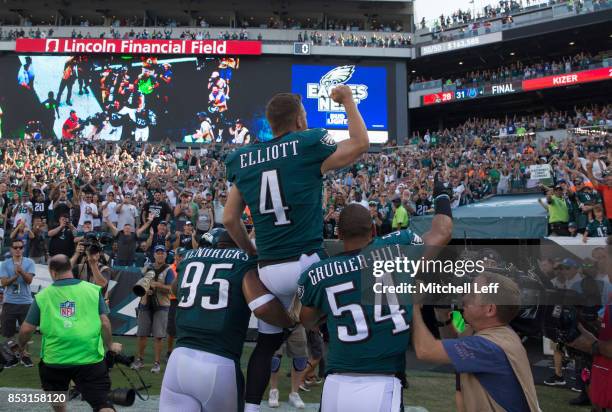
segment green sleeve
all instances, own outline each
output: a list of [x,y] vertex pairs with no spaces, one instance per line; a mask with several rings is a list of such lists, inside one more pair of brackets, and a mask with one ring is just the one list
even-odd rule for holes
[[309,151],[315,158],[316,161],[321,163],[337,150],[337,145],[333,138],[326,129],[320,128],[315,129],[311,129],[306,132],[309,136],[309,140],[312,139],[312,143],[313,147]]
[[234,160],[236,157],[236,151],[234,151],[227,155],[225,162],[226,170],[226,179],[232,183],[234,183],[236,178],[236,171],[235,171],[233,166]]
[[303,272],[298,283],[297,295],[303,306],[318,307],[316,303],[316,293],[315,288],[310,282],[308,276],[308,272]]
[[110,312],[109,308],[106,303],[102,295],[102,293],[100,293],[99,298],[99,314],[101,315],[103,314],[108,315]]
[[35,326],[39,326],[40,322],[40,310],[37,304],[37,302],[35,298],[29,308],[25,321]]
[[422,238],[409,229],[405,229],[403,230],[399,230],[380,237],[375,238],[373,242],[373,246],[377,247],[378,246],[398,244],[401,245],[416,245],[423,244]]

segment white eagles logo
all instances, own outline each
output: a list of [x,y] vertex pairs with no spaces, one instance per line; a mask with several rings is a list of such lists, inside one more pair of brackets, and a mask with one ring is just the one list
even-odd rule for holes
[[320,81],[320,85],[327,89],[328,89],[337,85],[346,83],[353,75],[355,71],[355,65],[345,65],[334,68],[321,77]]
[[321,138],[321,142],[326,145],[329,146],[335,146],[336,144],[336,143],[332,136],[328,133],[327,133]]

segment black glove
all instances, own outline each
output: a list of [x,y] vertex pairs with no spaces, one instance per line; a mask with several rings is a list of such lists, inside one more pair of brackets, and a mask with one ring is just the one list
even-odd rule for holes
[[452,214],[450,201],[452,198],[452,193],[451,189],[445,186],[444,183],[439,180],[439,173],[436,173],[434,177],[434,186],[433,193],[435,214],[442,214],[447,216],[452,219]]

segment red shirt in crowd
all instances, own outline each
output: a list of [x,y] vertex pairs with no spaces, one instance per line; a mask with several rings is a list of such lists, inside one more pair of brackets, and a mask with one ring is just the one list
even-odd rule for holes
[[67,118],[62,127],[62,135],[63,139],[74,139],[76,136],[76,129],[79,125],[78,118],[75,114]]
[[612,187],[603,184],[595,186],[595,188],[602,196],[607,218],[612,220]]

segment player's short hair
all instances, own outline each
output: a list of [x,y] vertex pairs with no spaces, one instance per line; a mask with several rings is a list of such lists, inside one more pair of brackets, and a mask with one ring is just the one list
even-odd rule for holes
[[344,238],[362,238],[371,234],[372,228],[372,223],[369,210],[358,204],[349,204],[340,213],[338,225],[338,232]]
[[485,271],[478,276],[483,278],[486,284],[498,282],[499,286],[496,293],[483,293],[480,295],[482,304],[496,304],[497,318],[504,323],[510,323],[519,313],[521,301],[521,295],[519,287],[515,281],[501,274],[489,272]]
[[267,104],[266,109],[266,117],[274,133],[288,131],[295,123],[296,119],[299,115],[302,107],[301,97],[299,94],[287,93],[279,93],[272,97]]

